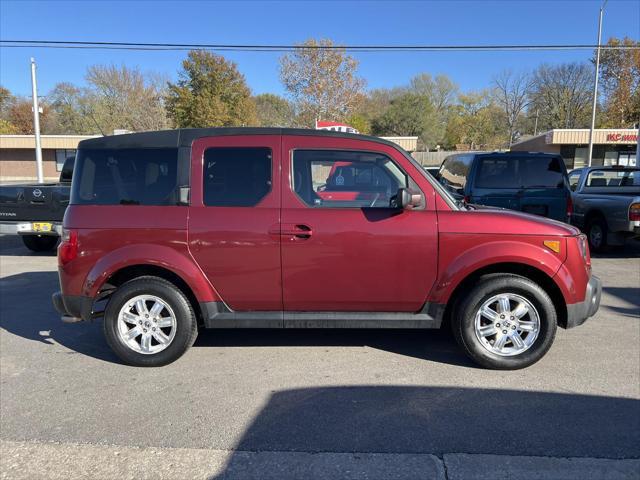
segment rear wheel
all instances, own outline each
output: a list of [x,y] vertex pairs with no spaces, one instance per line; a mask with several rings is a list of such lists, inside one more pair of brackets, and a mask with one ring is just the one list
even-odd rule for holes
[[587,235],[589,244],[591,251],[597,252],[601,252],[607,247],[607,234],[608,228],[605,220],[599,216],[590,220],[587,225]]
[[160,278],[147,276],[130,280],[119,287],[111,297],[105,311],[104,322],[104,331],[108,343],[115,353],[126,363],[136,366],[161,366],[173,362],[185,353],[193,344],[197,335],[197,322],[192,306],[184,294],[170,282]]
[[556,312],[552,301],[544,290],[536,283],[526,278],[510,274],[492,274],[481,277],[475,287],[466,295],[455,309],[452,324],[456,339],[469,357],[482,366],[489,368],[506,370],[524,368],[540,360],[550,348],[555,336],[557,325]]
[[37,252],[52,251],[56,246],[58,242],[59,237],[51,235],[22,235],[22,240],[25,246],[32,251]]

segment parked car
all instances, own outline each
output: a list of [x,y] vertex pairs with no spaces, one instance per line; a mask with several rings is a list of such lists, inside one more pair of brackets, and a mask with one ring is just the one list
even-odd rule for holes
[[629,239],[640,237],[640,168],[634,167],[589,167],[572,170],[569,175],[570,187],[573,193],[574,212],[572,218],[572,223],[580,228],[586,233],[591,249],[595,251],[602,251],[608,245],[622,245]]
[[[586,238],[573,226],[509,210],[468,207],[457,201],[411,157],[395,144],[379,138],[317,130],[234,128],[230,129],[190,129],[122,135],[85,140],[79,143],[70,204],[64,219],[63,240],[58,249],[60,291],[53,295],[53,304],[67,322],[103,317],[107,342],[120,358],[131,365],[160,366],[178,359],[194,342],[198,327],[221,328],[437,328],[450,322],[458,341],[469,357],[487,368],[518,369],[538,361],[552,345],[557,325],[568,328],[581,324],[599,308],[601,282],[592,274]],[[343,195],[330,199],[327,185],[341,186]]]
[[563,159],[558,155],[541,153],[513,152],[495,153],[467,153],[450,155],[444,160],[438,173],[437,178],[454,197],[470,203],[499,207],[535,214],[561,221],[568,222],[572,210],[571,195],[568,184],[566,168]]
[[25,246],[35,252],[54,250],[57,244],[62,231],[62,219],[69,202],[72,176],[75,157],[68,157],[64,164],[58,183],[48,183],[10,184],[0,186],[0,234],[20,235]]

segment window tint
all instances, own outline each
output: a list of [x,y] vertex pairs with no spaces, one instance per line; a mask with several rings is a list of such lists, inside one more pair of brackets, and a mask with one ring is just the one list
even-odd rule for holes
[[296,150],[293,157],[293,187],[297,195],[308,205],[314,207],[333,207],[356,208],[370,207],[379,208],[390,208],[392,200],[399,188],[407,187],[407,175],[385,155],[367,152],[316,150]]
[[261,148],[208,148],[204,154],[204,204],[208,206],[228,206],[245,207],[257,205],[270,191],[272,182],[271,171],[272,152],[269,148],[259,147]]
[[449,188],[450,190],[462,192],[466,184],[469,173],[470,166],[473,159],[473,155],[457,155],[455,156],[447,157],[443,163],[438,174],[438,178],[441,184]]
[[479,188],[505,189],[526,188],[564,188],[565,171],[562,159],[558,157],[539,156],[535,157],[513,157],[501,156],[499,157],[482,157],[479,162],[475,186]]
[[640,176],[638,170],[628,170],[624,171],[608,170],[592,170],[589,174],[585,186],[588,187],[596,187],[600,188],[615,187],[621,187],[640,186]]
[[71,200],[71,204],[116,205],[175,205],[177,201],[177,149],[114,149],[78,150],[73,178]]
[[547,187],[556,188],[560,188],[565,185],[564,180],[565,171],[562,159],[557,157],[545,157],[531,157],[518,159],[518,167],[521,184],[524,188]]
[[516,167],[517,165],[516,159],[500,157],[486,157],[479,160],[477,176],[475,186],[479,188],[491,188],[495,189],[506,188],[520,188],[520,182],[517,175]]

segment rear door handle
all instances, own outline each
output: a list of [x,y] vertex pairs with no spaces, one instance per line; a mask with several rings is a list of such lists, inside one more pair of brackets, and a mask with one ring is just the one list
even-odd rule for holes
[[308,239],[313,235],[313,231],[311,227],[307,225],[303,224],[283,224],[281,228],[281,235],[294,236],[292,237],[303,239]]

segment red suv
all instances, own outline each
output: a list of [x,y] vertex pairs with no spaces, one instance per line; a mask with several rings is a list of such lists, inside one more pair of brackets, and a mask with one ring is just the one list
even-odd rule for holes
[[82,141],[78,149],[70,203],[65,215],[63,237],[58,253],[61,290],[52,297],[56,308],[67,322],[103,317],[106,340],[121,359],[132,365],[159,366],[176,360],[193,344],[199,327],[218,328],[437,328],[450,323],[461,346],[472,359],[487,368],[520,369],[540,359],[552,345],[557,325],[567,328],[579,325],[598,310],[602,285],[592,273],[586,240],[573,226],[522,213],[463,204],[455,200],[400,147],[375,137],[313,130],[233,128],[229,129],[189,129],[103,137]]

